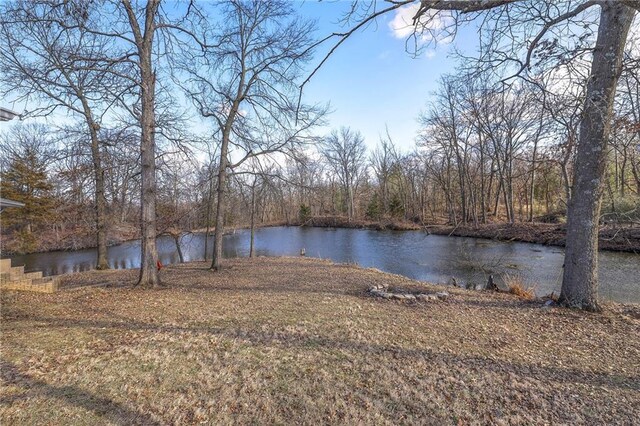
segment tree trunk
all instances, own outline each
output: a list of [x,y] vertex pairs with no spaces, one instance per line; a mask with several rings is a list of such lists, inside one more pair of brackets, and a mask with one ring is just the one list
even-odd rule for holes
[[610,121],[617,83],[621,70],[622,59],[627,35],[634,16],[635,10],[614,1],[602,2],[598,34],[593,56],[578,144],[572,196],[568,209],[567,233],[564,272],[560,301],[565,305],[593,311],[599,310],[598,301],[598,275],[597,266],[599,218],[607,151],[607,141],[610,129]]
[[626,194],[626,188],[625,190],[626,182],[626,174],[627,156],[626,149],[623,149],[623,158],[620,167],[620,180],[621,184],[620,189],[620,196],[624,198]]
[[234,102],[231,112],[224,127],[221,148],[218,174],[217,201],[217,205],[212,263],[210,269],[216,271],[221,270],[222,249],[224,229],[224,223],[225,201],[224,190],[226,185],[228,161],[228,150],[230,134],[233,121],[238,108],[239,102]]
[[484,166],[485,162],[484,155],[484,145],[481,134],[478,135],[479,140],[480,152],[480,187],[481,185],[480,194],[481,218],[482,224],[486,224],[486,217],[485,194],[485,175]]
[[102,166],[98,135],[98,125],[88,118],[90,133],[92,158],[94,167],[95,187],[95,202],[96,224],[97,252],[97,260],[96,269],[101,270],[105,270],[109,268],[107,258],[106,218],[106,209],[105,186],[104,171]]
[[[213,181],[212,172],[209,175],[209,191],[207,200],[206,221],[206,226],[204,248],[204,260],[208,259],[207,258],[208,250],[208,241],[210,232],[211,216],[211,211],[213,200]],[[210,172],[212,169],[210,167]]]
[[538,140],[538,136],[534,141],[533,151],[532,156],[531,181],[529,191],[529,210],[528,221],[533,223],[534,217],[534,204],[535,190],[536,168],[536,159]]
[[184,257],[182,249],[180,245],[180,241],[181,237],[180,233],[174,233],[176,234],[172,234],[176,248],[179,258],[179,263],[184,263]]
[[217,203],[214,238],[213,249],[213,257],[210,269],[217,271],[221,268],[222,249],[224,228],[224,217],[225,203],[224,188],[226,184],[227,173],[226,170],[228,163],[227,159],[228,143],[223,140],[222,152],[218,174]]
[[571,185],[568,171],[566,162],[561,165],[562,180],[565,194],[566,204],[568,206],[571,199]]
[[142,168],[141,177],[141,220],[142,236],[141,247],[142,251],[140,275],[137,285],[144,287],[156,287],[160,285],[160,279],[157,266],[158,262],[158,256],[156,244],[156,183],[155,150],[155,115],[154,106],[155,74],[151,68],[151,53],[149,49],[148,57],[140,59],[144,63],[142,77],[148,84],[142,84],[142,110],[141,159]]
[[640,194],[640,167],[637,167],[635,163],[632,162],[631,167],[632,173],[636,182],[636,188],[637,194]]
[[161,285],[158,269],[158,256],[156,244],[156,203],[155,128],[155,90],[156,76],[153,67],[152,56],[153,40],[155,29],[155,20],[159,5],[159,0],[148,0],[145,10],[145,18],[144,33],[141,32],[137,17],[133,8],[128,0],[123,1],[135,39],[139,57],[141,114],[141,143],[140,147],[141,159],[141,261],[139,278],[137,285],[143,287],[157,287]]
[[254,258],[254,246],[255,224],[255,187],[256,183],[255,180],[251,188],[251,204],[250,227],[250,250],[249,257]]

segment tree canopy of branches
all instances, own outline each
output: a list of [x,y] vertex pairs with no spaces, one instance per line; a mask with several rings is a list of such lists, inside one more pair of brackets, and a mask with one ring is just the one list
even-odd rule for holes
[[222,255],[227,179],[228,172],[238,168],[249,159],[291,151],[310,138],[309,130],[321,123],[323,108],[296,105],[297,93],[295,83],[311,53],[309,49],[313,24],[295,15],[289,2],[277,0],[254,0],[250,1],[231,1],[223,7],[221,28],[216,30],[205,28],[205,32],[215,33],[211,46],[200,52],[187,52],[180,72],[187,77],[182,85],[202,116],[214,120],[214,136],[220,138],[219,162],[217,174],[217,202],[212,270],[219,269]]
[[50,0],[19,0],[3,4],[0,8],[0,73],[5,95],[12,94],[27,100],[42,102],[39,106],[28,112],[26,116],[46,116],[61,108],[82,118],[85,124],[85,131],[90,146],[93,164],[95,191],[95,210],[97,249],[97,269],[107,269],[106,212],[105,187],[99,131],[103,118],[126,88],[119,75],[127,64],[120,62],[104,62],[104,52],[111,50],[113,41],[103,35],[88,30],[84,23],[88,17],[85,11],[81,14],[82,4],[69,2],[64,4]]
[[359,184],[365,170],[367,157],[364,143],[364,139],[361,133],[342,126],[339,130],[335,130],[325,137],[322,142],[321,151],[329,166],[340,183],[343,193],[347,215],[350,221],[355,216],[354,207],[354,194],[357,190]]

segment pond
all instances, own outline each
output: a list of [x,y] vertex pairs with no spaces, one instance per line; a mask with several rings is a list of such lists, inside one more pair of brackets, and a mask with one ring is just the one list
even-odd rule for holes
[[[490,273],[497,277],[508,274],[521,277],[526,284],[533,287],[538,295],[559,292],[562,276],[563,248],[528,243],[504,242],[473,238],[430,235],[421,231],[386,231],[296,227],[257,228],[255,238],[256,256],[298,256],[303,247],[307,256],[329,259],[338,262],[348,262],[406,276],[418,280],[437,283],[446,283],[454,276],[459,283],[485,283]],[[631,253],[599,252],[600,293],[603,298],[623,302],[640,303],[640,255]],[[27,271],[40,270],[47,276],[92,269],[95,265],[95,249],[77,251],[40,253],[13,257],[13,266],[24,265]],[[138,241],[132,241],[108,248],[109,265],[113,268],[135,268],[139,266],[140,250]],[[241,230],[224,237],[224,257],[246,257],[249,251],[249,230]],[[184,235],[181,243],[186,261],[203,260],[204,234]],[[179,262],[174,240],[168,237],[160,237],[158,241],[159,256],[163,264]],[[212,237],[209,237],[209,251],[212,246]]]

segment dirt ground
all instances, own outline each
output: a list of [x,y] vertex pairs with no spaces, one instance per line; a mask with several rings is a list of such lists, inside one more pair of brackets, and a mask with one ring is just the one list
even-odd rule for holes
[[432,424],[436,425],[501,424],[640,424],[640,305],[606,304],[604,314],[586,313],[524,301],[512,295],[449,289],[451,296],[446,301],[395,301],[370,297],[367,288],[378,283],[407,290],[438,291],[443,289],[374,270],[304,258],[230,259],[222,272],[211,273],[202,262],[163,268],[162,278],[169,288],[149,291],[132,288],[137,271],[90,272],[68,276],[65,285],[98,284],[107,285],[51,294],[1,293],[0,424],[370,424]]

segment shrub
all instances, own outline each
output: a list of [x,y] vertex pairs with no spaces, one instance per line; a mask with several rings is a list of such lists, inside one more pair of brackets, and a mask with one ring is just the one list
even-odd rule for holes
[[640,197],[634,194],[631,194],[624,197],[618,196],[608,200],[603,201],[602,210],[602,218],[603,222],[616,223],[623,223],[634,222],[640,220]]
[[376,193],[374,193],[370,201],[367,206],[366,215],[367,219],[374,220],[379,220],[381,215],[380,203],[379,202],[378,197]]
[[299,210],[299,219],[302,225],[311,219],[311,207],[304,204],[301,204]]
[[508,288],[508,292],[515,295],[520,298],[526,300],[534,300],[536,297],[535,292],[533,287],[526,287],[524,281],[521,276],[515,275],[505,274],[503,278],[504,282]]
[[403,204],[400,198],[397,194],[394,194],[389,204],[389,211],[392,216],[392,217],[397,218],[404,216],[405,212]]

